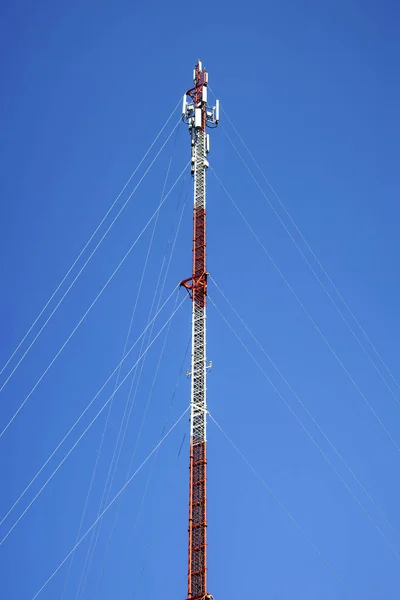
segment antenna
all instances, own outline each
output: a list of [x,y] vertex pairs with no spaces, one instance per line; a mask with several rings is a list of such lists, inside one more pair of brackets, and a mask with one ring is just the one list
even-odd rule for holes
[[183,97],[182,108],[182,117],[183,119],[186,115],[187,111],[187,99],[186,92]]
[[191,371],[190,438],[189,526],[188,531],[189,538],[188,551],[188,600],[213,600],[207,589],[207,549],[206,532],[207,528],[206,507],[206,471],[207,467],[206,442],[207,409],[206,396],[206,375],[208,367],[206,363],[206,309],[207,287],[206,252],[206,172],[208,165],[206,157],[210,147],[209,136],[206,132],[207,126],[216,126],[219,119],[219,103],[212,107],[207,104],[207,93],[208,75],[199,59],[194,70],[194,87],[185,93],[183,105],[183,120],[188,126],[191,139],[191,172],[194,178],[194,206],[192,262],[192,276],[180,282],[188,290],[192,303],[192,348]]

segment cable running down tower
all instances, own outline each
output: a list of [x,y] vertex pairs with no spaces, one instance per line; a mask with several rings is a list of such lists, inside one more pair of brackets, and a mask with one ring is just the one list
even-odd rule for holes
[[206,420],[207,415],[206,392],[206,308],[207,286],[206,253],[206,172],[208,165],[207,157],[210,147],[209,136],[206,132],[206,127],[216,127],[219,120],[219,102],[214,106],[207,105],[208,75],[199,59],[193,73],[194,87],[188,90],[183,96],[182,118],[188,126],[191,139],[191,172],[194,178],[194,205],[192,261],[192,277],[181,281],[181,285],[187,289],[192,301],[192,347],[191,370],[190,451],[189,517],[188,574],[188,600],[202,600],[213,599],[207,590],[207,550],[206,531],[207,527],[206,504],[206,469],[207,465],[206,450]]

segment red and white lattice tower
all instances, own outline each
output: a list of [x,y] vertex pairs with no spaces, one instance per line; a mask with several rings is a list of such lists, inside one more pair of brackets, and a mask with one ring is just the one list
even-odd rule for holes
[[180,283],[189,291],[192,302],[192,354],[191,363],[190,466],[188,576],[188,600],[203,600],[213,598],[207,592],[207,546],[206,533],[207,527],[206,504],[206,469],[207,465],[206,440],[207,405],[206,400],[206,311],[207,283],[206,254],[206,171],[208,166],[207,157],[209,150],[209,136],[206,132],[207,127],[216,127],[219,119],[219,103],[212,107],[207,104],[208,74],[199,60],[194,69],[194,87],[186,92],[183,99],[182,118],[187,123],[191,139],[191,171],[194,178],[194,202],[192,268],[192,276]]

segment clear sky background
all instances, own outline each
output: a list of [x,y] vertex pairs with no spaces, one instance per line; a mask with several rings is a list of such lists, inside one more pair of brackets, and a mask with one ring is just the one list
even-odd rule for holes
[[[277,600],[393,600],[399,597],[400,565],[399,469],[400,465],[399,273],[399,8],[396,2],[325,0],[200,4],[171,2],[7,2],[0,4],[1,133],[0,302],[2,321],[0,364],[4,365],[90,237],[188,87],[198,57],[210,72],[210,85],[299,229],[390,370],[385,368],[238,139],[224,112],[219,129],[212,131],[208,190],[208,270],[249,328],[245,328],[211,281],[208,294],[253,356],[246,352],[211,302],[208,309],[208,358],[214,362],[208,381],[209,410],[274,494],[274,498],[214,424],[209,423],[209,590],[217,600],[255,598]],[[111,500],[189,404],[190,384],[184,373],[190,367],[190,302],[188,298],[148,351],[132,385],[130,376],[116,393],[106,428],[106,407],[0,547],[0,596],[6,600],[31,600],[96,519],[125,409],[130,416],[106,499]],[[117,273],[0,439],[0,522],[119,363],[136,303],[128,347],[135,342],[156,310],[191,271],[192,183],[187,169],[161,208],[153,237],[153,219]],[[93,539],[90,533],[37,597],[43,600],[186,599],[187,549],[188,419],[186,415],[107,512]],[[0,427],[4,429],[107,281],[158,206],[189,160],[189,136],[180,124],[88,264],[0,394]],[[179,107],[81,258],[0,378],[1,388],[180,119]],[[114,376],[0,527],[2,541],[111,394],[117,381]],[[144,350],[186,295],[173,295],[155,321],[151,338],[145,337]],[[229,136],[292,236],[292,240],[230,144]],[[248,332],[252,331],[306,408],[307,413]],[[120,382],[140,355],[141,339],[121,367]],[[350,330],[293,242],[298,246],[355,333]],[[243,214],[243,219],[215,178],[220,179]],[[249,222],[265,251],[243,220]]]

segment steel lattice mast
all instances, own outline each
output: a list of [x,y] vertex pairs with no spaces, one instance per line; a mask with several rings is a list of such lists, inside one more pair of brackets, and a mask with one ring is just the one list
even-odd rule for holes
[[206,253],[206,171],[208,166],[207,157],[209,150],[209,136],[206,132],[207,126],[214,127],[219,123],[219,103],[212,107],[207,105],[207,96],[208,74],[199,60],[194,69],[194,87],[186,92],[183,99],[182,118],[188,125],[191,141],[191,171],[194,178],[194,204],[192,266],[192,276],[180,283],[189,291],[192,301],[192,348],[191,371],[191,413],[189,512],[188,585],[188,600],[203,600],[213,598],[207,592],[207,547],[206,532],[207,526],[206,503],[206,470],[207,466],[206,441],[206,419],[207,415],[206,392],[206,308],[207,286]]

